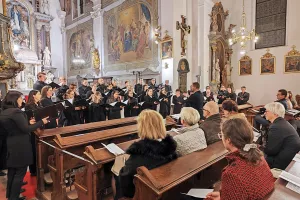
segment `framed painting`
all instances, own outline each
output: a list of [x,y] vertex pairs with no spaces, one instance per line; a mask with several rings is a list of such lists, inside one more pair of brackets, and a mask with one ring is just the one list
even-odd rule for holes
[[248,56],[246,55],[242,57],[239,61],[239,74],[240,76],[247,75],[252,75],[252,59]]
[[271,74],[275,74],[276,60],[275,56],[272,55],[274,54],[269,53],[269,49],[267,49],[267,53],[262,56],[260,60],[260,74],[262,75]]
[[296,46],[292,46],[292,50],[290,52],[289,51],[285,57],[285,66],[284,73],[300,73],[300,52],[296,50]]
[[166,39],[168,40],[163,40],[161,43],[161,59],[168,59],[173,57],[173,39]]

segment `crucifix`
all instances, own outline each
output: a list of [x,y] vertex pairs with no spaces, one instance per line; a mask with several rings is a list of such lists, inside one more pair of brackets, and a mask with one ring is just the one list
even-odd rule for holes
[[176,28],[177,30],[181,30],[181,46],[182,50],[181,55],[184,56],[186,55],[186,52],[187,40],[185,40],[185,35],[190,34],[191,27],[186,23],[187,20],[185,16],[181,15],[181,18],[182,20],[180,24],[178,20],[176,23]]

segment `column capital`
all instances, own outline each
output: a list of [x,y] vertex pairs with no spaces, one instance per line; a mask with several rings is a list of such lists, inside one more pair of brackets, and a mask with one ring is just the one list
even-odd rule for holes
[[61,10],[57,10],[57,14],[60,19],[65,19],[66,15],[66,12]]
[[89,12],[91,13],[91,17],[94,19],[100,17],[98,16],[103,16],[104,10],[102,9],[101,8],[102,5],[100,4],[93,6],[93,12]]
[[41,22],[36,22],[36,28],[39,32],[44,24],[40,23]]
[[49,32],[51,29],[50,23],[49,25],[45,25],[45,28],[46,32]]

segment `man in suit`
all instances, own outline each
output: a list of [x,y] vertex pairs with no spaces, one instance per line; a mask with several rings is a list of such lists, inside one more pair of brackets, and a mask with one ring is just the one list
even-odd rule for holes
[[276,168],[284,170],[287,167],[294,157],[300,150],[300,139],[298,134],[294,128],[284,119],[285,113],[285,108],[281,103],[277,102],[267,104],[265,107],[266,109],[266,119],[271,122],[268,134],[268,140],[264,152],[266,156],[266,160],[271,168]]
[[[198,111],[200,115],[201,119],[203,119],[203,109],[204,97],[201,91],[200,90],[200,84],[198,82],[194,82],[191,87],[191,91],[192,93],[184,103],[186,103],[186,107],[192,107]],[[184,95],[187,96],[187,94]]]
[[60,77],[59,80],[60,84],[59,82],[60,88],[59,87],[56,94],[56,98],[57,97],[61,100],[63,100],[63,96],[69,88],[67,84],[66,78],[64,77]]
[[39,72],[37,75],[37,79],[38,79],[34,85],[33,84],[33,89],[35,90],[39,90],[37,91],[41,92],[42,88],[47,85],[45,82],[46,78],[46,74],[43,72]]
[[79,94],[82,99],[88,99],[90,97],[92,89],[88,84],[88,80],[85,78],[83,78],[81,83],[82,83],[80,87],[79,88]]
[[169,80],[165,80],[165,86],[164,87],[167,93],[168,99],[168,106],[167,104],[168,108],[168,115],[170,115],[171,105],[171,100],[172,92],[172,88],[170,84],[169,86]]
[[154,78],[152,78],[150,84],[149,85],[149,89],[152,89],[153,91],[153,96],[156,98],[158,98],[158,90],[157,92],[158,86],[156,84],[156,79]]
[[249,102],[250,95],[247,91],[246,93],[246,87],[244,86],[241,87],[242,92],[238,93],[237,102],[238,105],[242,105],[247,104],[248,100]]
[[99,78],[98,80],[98,84],[97,91],[98,91],[103,95],[106,91],[107,87],[104,82],[103,78]]
[[143,93],[143,80],[141,77],[138,82],[135,86],[134,88],[135,92],[139,98],[138,99],[140,102],[142,98],[141,94],[142,96]]

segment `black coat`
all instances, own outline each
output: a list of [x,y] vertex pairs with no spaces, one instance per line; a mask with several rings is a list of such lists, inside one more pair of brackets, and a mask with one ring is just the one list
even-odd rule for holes
[[40,121],[33,125],[29,125],[27,117],[25,113],[18,108],[9,108],[1,112],[0,117],[0,122],[3,128],[7,131],[7,167],[16,168],[25,167],[33,163],[33,155],[31,142],[30,133],[43,126],[43,122]]
[[75,109],[76,106],[75,106],[72,104],[67,100],[65,100],[65,104],[66,108],[63,112],[66,119],[64,122],[64,126],[68,126],[80,124],[81,122],[80,116],[81,112],[82,111],[76,110]]
[[239,94],[238,92],[237,103],[238,105],[242,105],[247,103],[249,101],[250,95],[249,93],[245,92],[244,93],[240,92]]
[[134,88],[135,91],[138,96],[142,94],[143,92],[143,88],[142,84],[136,84]]
[[57,99],[58,97],[61,102],[64,98],[63,99],[64,95],[69,88],[67,85],[63,85],[59,88],[58,89],[56,95]]
[[160,114],[164,117],[162,118],[166,118],[167,114],[168,116],[169,109],[168,104],[169,106],[169,99],[166,95],[162,94],[159,96],[159,100],[161,100],[160,103],[160,108],[159,110]]
[[91,103],[91,105],[89,105],[89,114],[90,122],[106,121],[104,120],[106,120],[105,113],[105,107],[104,103],[100,102],[102,103]]
[[[173,98],[172,102],[173,102],[174,105],[173,114],[180,114],[181,110],[183,106],[184,101],[183,96],[176,97],[178,96],[174,95]],[[180,103],[182,104],[179,104]]]
[[135,187],[133,182],[134,176],[138,167],[143,166],[150,170],[154,168],[158,167],[171,161],[177,158],[176,149],[177,145],[171,136],[167,135],[166,138],[161,141],[146,139],[138,141],[133,144],[127,149],[126,153],[130,155],[129,159],[126,161],[125,165],[121,170],[119,175],[120,187],[116,190],[121,189],[121,196],[131,198],[134,196],[135,191]]
[[44,82],[38,81],[37,80],[35,84],[34,82],[33,88],[34,90],[38,90],[40,93],[42,89],[45,85],[46,86],[48,85]]
[[[45,107],[54,105],[54,104],[50,98],[42,98],[40,102],[42,107]],[[50,122],[49,123],[45,125],[45,129],[49,129],[56,128],[57,126],[57,124],[56,119],[50,119]]]
[[171,85],[164,85],[165,89],[167,93],[167,97],[168,96],[172,95],[172,89]]
[[199,91],[196,92],[191,95],[190,96],[185,102],[186,103],[186,107],[191,107],[195,109],[199,112],[201,119],[203,119],[203,108],[204,98],[203,94]]
[[204,97],[206,98],[205,103],[207,102],[214,101],[215,102],[214,96],[212,95],[215,95],[211,92],[210,91],[210,95],[207,95],[206,91],[204,91],[203,94]]
[[271,168],[276,168],[284,170],[290,163],[295,155],[300,151],[300,139],[298,134],[296,130],[283,118],[279,117],[272,123],[269,129],[268,135],[268,139],[264,153],[267,155],[266,160]]
[[97,88],[97,92],[98,90],[102,95],[106,92],[107,88],[108,87],[104,84],[99,85],[101,84],[99,84]]
[[228,93],[227,90],[222,91],[221,89],[218,93],[217,97],[218,101],[218,104],[222,104],[224,100],[225,101],[228,97]]
[[[121,112],[122,108],[114,106],[112,107],[113,106],[109,106],[108,109],[109,109],[108,112],[108,120],[115,119],[120,119],[121,117]],[[119,100],[114,100],[108,99],[107,102],[107,104],[110,104],[115,102]]]
[[133,108],[135,107],[139,106],[138,105],[137,99],[133,97],[127,97],[128,103],[124,108],[124,115],[125,117],[129,117],[138,116],[139,110],[139,108]]
[[92,88],[89,86],[87,86],[81,85],[78,89],[80,97],[83,99],[88,99],[92,94]]
[[236,93],[228,93],[227,98],[228,99],[233,100],[231,101],[236,101],[237,98]]
[[154,103],[159,101],[158,100],[158,99],[153,96],[154,97],[151,97],[147,95],[144,97],[144,100],[145,102],[142,107],[143,111],[144,109],[148,109],[155,110],[156,112],[157,108],[157,104]]
[[205,134],[207,145],[208,145],[212,144],[221,140],[218,135],[221,131],[220,128],[221,122],[221,118],[220,114],[217,114],[213,115],[204,120],[199,126],[204,132]]

